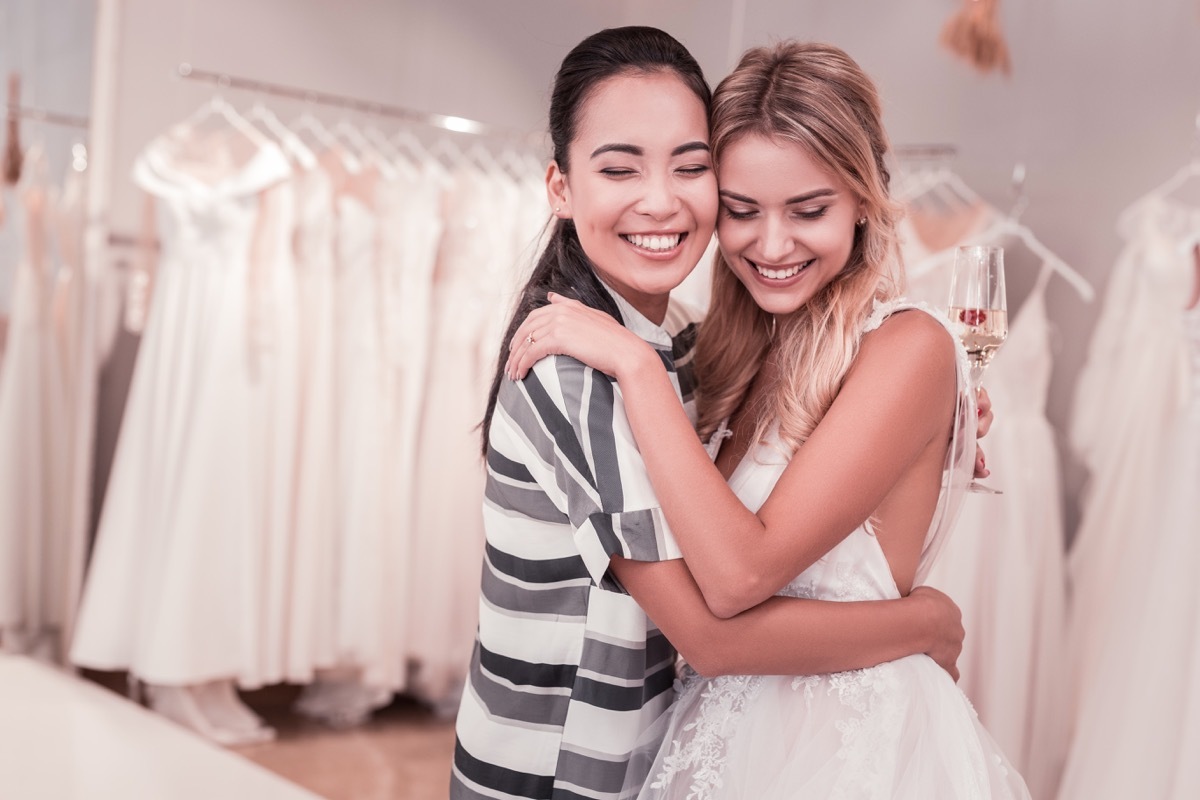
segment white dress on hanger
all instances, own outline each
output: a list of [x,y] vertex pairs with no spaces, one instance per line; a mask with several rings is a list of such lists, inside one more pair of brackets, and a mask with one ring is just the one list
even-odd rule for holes
[[337,555],[336,629],[338,665],[361,668],[364,675],[387,668],[380,638],[384,608],[383,586],[388,565],[383,557],[388,533],[385,520],[386,460],[384,433],[387,419],[382,306],[382,266],[378,244],[381,224],[377,206],[376,173],[353,175],[352,186],[334,196],[337,213],[336,245],[335,322],[336,329],[335,382],[339,396],[336,436]]
[[479,568],[484,539],[481,511],[485,480],[479,431],[499,344],[495,329],[496,307],[502,303],[497,287],[502,268],[495,259],[511,255],[511,223],[500,204],[493,179],[473,168],[457,170],[442,200],[441,213],[444,224],[434,277],[432,334],[423,394],[410,557],[412,566],[409,660],[413,668],[412,693],[449,710],[456,705],[467,670],[476,627]]
[[50,192],[44,182],[44,157],[37,150],[30,150],[16,196],[21,208],[8,207],[9,223],[22,225],[22,252],[15,273],[6,355],[0,366],[0,647],[17,651],[30,649],[53,659],[61,658],[57,637],[68,616],[70,477],[70,421],[64,388],[63,355],[54,316],[55,267],[51,259],[48,227],[52,214]]
[[296,226],[296,185],[290,178],[262,192],[257,233],[251,249],[249,300],[250,374],[254,389],[251,428],[254,438],[251,484],[262,489],[254,499],[257,529],[263,542],[264,574],[258,604],[261,634],[258,642],[263,683],[307,680],[305,669],[291,670],[287,655],[291,610],[290,601],[295,588],[295,488],[300,406],[300,365],[298,301],[293,245]]
[[385,478],[388,488],[385,507],[386,549],[380,554],[387,566],[384,587],[384,614],[380,636],[384,642],[383,661],[373,678],[375,682],[397,692],[406,689],[411,624],[417,610],[411,607],[413,574],[412,547],[416,476],[419,470],[418,445],[422,425],[421,410],[431,341],[433,274],[442,228],[440,201],[445,175],[434,165],[407,166],[402,176],[387,187],[391,195],[382,224],[381,248],[383,253],[386,399],[388,414],[384,433]]
[[342,397],[335,379],[336,334],[335,321],[335,222],[332,180],[328,172],[320,167],[299,172],[296,177],[297,222],[295,246],[300,363],[300,416],[297,439],[293,574],[288,603],[287,670],[297,683],[311,682],[317,669],[333,667],[338,659],[335,632],[337,505],[336,421]]
[[[916,655],[855,671],[809,676],[725,676],[708,679],[686,669],[674,705],[644,738],[634,757],[654,759],[639,800],[742,798],[869,798],[881,800],[962,800],[969,798],[1028,798],[1028,792],[948,674],[926,655]],[[862,524],[780,592],[784,595],[834,601],[882,600],[900,597],[890,566],[868,523]],[[917,580],[920,584],[951,526],[973,464],[974,406],[968,393],[966,352],[956,341],[960,406],[955,421],[956,439],[948,449],[947,476],[922,554]],[[730,475],[729,485],[747,508],[758,511],[790,461],[775,426],[765,442],[755,445]],[[879,306],[863,332],[876,328],[891,313],[909,306],[904,301]],[[723,430],[718,431],[709,452],[720,446]]]
[[[1053,368],[1045,293],[1052,271],[1045,264],[1035,286],[1020,307],[1010,314],[1009,336],[983,377],[997,420],[982,443],[991,475],[985,482],[1005,492],[1001,495],[967,493],[956,533],[929,577],[929,584],[947,593],[960,606],[967,635],[959,662],[960,687],[971,700],[991,735],[1021,772],[1035,797],[1052,797],[1067,746],[1065,625],[1065,576],[1059,460],[1053,430],[1044,412]],[[908,280],[906,295],[944,309],[949,290],[953,259],[924,250],[908,222],[901,225]],[[986,218],[963,241],[981,244],[986,237]]]
[[1165,448],[1153,475],[1154,493],[1137,528],[1128,530],[1129,544],[1114,594],[1119,598],[1096,631],[1098,659],[1089,667],[1090,680],[1083,693],[1059,800],[1113,800],[1140,797],[1162,800],[1189,800],[1200,796],[1200,682],[1200,585],[1195,578],[1200,568],[1200,503],[1196,498],[1200,479],[1200,308],[1181,315],[1191,361],[1186,404],[1168,424]]
[[244,160],[217,146],[192,151],[166,135],[148,145],[135,163],[134,181],[156,198],[161,254],[80,610],[72,652],[73,663],[102,670],[125,670],[149,684],[183,687],[231,677],[244,687],[258,687],[266,678],[260,646],[263,637],[261,599],[265,584],[265,537],[259,512],[266,487],[256,480],[256,450],[262,446],[261,432],[255,429],[259,373],[254,370],[257,347],[251,336],[250,262],[252,243],[260,231],[261,193],[290,175],[287,159],[278,147],[263,142]]
[[1124,586],[1132,553],[1143,549],[1163,553],[1158,543],[1159,530],[1145,523],[1158,501],[1161,466],[1170,441],[1169,427],[1188,398],[1187,336],[1178,309],[1185,305],[1195,278],[1195,263],[1190,243],[1200,232],[1200,211],[1152,197],[1126,219],[1120,231],[1126,243],[1114,269],[1076,391],[1070,442],[1090,473],[1081,504],[1081,521],[1068,557],[1071,598],[1069,636],[1072,676],[1072,715],[1075,700],[1090,694],[1093,672],[1104,657],[1102,644]]

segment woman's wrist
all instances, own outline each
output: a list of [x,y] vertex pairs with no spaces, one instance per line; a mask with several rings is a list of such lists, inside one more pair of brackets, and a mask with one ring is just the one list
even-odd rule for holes
[[642,340],[638,339],[635,345],[629,348],[627,354],[618,360],[616,379],[621,383],[636,383],[652,379],[665,371],[661,356],[652,346]]

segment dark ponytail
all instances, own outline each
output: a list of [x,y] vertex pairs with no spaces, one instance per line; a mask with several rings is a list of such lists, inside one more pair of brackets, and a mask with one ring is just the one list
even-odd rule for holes
[[[699,65],[683,45],[663,31],[651,27],[631,26],[603,30],[585,39],[566,56],[555,79],[549,111],[549,132],[553,148],[553,157],[563,175],[569,174],[568,149],[575,137],[583,106],[592,94],[605,80],[631,72],[674,72],[701,99],[707,112],[711,104],[711,92]],[[519,294],[517,305],[504,334],[481,428],[483,454],[487,455],[490,426],[510,349],[509,342],[517,329],[531,311],[548,303],[547,293],[552,291],[607,313],[623,323],[618,307],[595,273],[582,247],[573,220],[557,219],[552,234],[529,279]]]

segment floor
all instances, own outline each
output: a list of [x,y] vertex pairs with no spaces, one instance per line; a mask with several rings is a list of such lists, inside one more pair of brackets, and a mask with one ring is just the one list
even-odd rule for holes
[[234,749],[219,748],[124,698],[124,676],[116,673],[89,673],[80,678],[25,657],[0,656],[0,798],[27,800],[99,800],[136,798],[182,800],[219,798],[266,800],[435,800],[446,797],[450,761],[454,743],[453,724],[404,699],[378,712],[370,724],[351,730],[334,731],[290,712],[298,687],[276,687],[244,695],[247,701],[279,731],[275,742]]
[[243,695],[248,703],[279,732],[275,742],[238,748],[238,754],[329,800],[435,800],[447,797],[450,765],[454,746],[453,721],[439,719],[426,709],[404,698],[375,713],[371,722],[361,728],[337,731],[292,713],[289,708],[298,688],[281,687]]

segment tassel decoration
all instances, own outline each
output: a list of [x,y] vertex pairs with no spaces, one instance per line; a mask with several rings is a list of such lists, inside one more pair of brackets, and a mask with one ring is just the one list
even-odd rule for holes
[[999,0],[965,0],[963,7],[948,20],[941,31],[940,40],[951,52],[965,60],[979,71],[985,73],[998,69],[1007,75],[1011,72],[1008,48],[1000,25],[998,12]]

